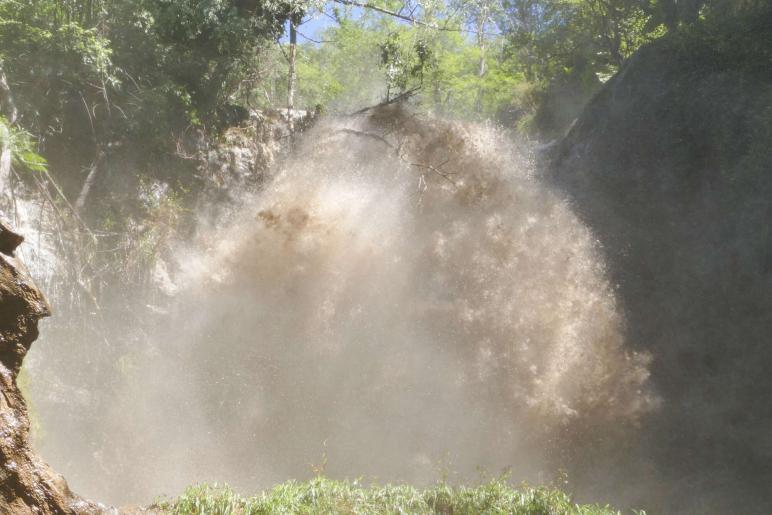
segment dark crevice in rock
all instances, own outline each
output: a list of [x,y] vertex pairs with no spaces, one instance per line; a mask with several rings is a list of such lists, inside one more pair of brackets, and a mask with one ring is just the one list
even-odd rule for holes
[[15,250],[24,240],[23,236],[16,233],[1,220],[0,221],[0,253],[12,256]]

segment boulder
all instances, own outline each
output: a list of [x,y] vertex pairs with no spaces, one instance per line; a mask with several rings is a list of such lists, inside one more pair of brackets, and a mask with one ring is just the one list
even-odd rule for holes
[[[552,150],[551,176],[601,243],[610,275],[625,311],[628,342],[652,356],[651,371],[655,389],[663,398],[662,408],[644,423],[639,456],[626,458],[630,469],[619,474],[620,482],[610,490],[638,488],[630,502],[662,513],[770,513],[772,509],[772,393],[772,344],[772,240],[769,229],[772,212],[772,13],[715,27],[702,25],[667,36],[640,49],[591,101],[566,137]],[[647,472],[638,466],[644,458],[654,460],[655,470]]]

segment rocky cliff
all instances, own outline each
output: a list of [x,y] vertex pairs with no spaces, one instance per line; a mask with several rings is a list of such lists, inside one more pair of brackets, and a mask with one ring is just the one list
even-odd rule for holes
[[102,508],[79,498],[70,491],[64,478],[53,471],[36,454],[30,446],[29,437],[29,423],[26,404],[16,382],[24,357],[38,335],[38,320],[50,314],[48,303],[35,286],[21,263],[14,257],[13,252],[23,239],[0,222],[0,424],[0,513],[17,515],[32,514],[65,514],[102,512]]
[[598,94],[557,149],[552,165],[553,178],[599,239],[626,315],[628,340],[653,356],[652,380],[663,401],[661,409],[645,423],[638,458],[625,457],[627,463],[650,463],[620,476],[619,489],[638,490],[631,502],[667,513],[769,513],[772,508],[772,406],[772,376],[768,373],[772,362],[772,238],[772,13],[715,27],[702,26],[664,38],[640,50]]

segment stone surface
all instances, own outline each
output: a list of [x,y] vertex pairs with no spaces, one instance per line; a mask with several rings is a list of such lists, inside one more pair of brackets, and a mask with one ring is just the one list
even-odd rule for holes
[[[0,490],[0,513],[17,515],[34,514],[62,514],[103,513],[105,508],[79,498],[70,491],[64,478],[49,468],[36,454],[30,445],[27,407],[16,381],[24,357],[38,335],[38,320],[50,314],[48,303],[35,286],[22,264],[16,259],[7,255],[0,255],[0,392]],[[3,226],[4,235],[12,231]]]
[[16,233],[1,220],[0,221],[0,253],[12,256],[15,250],[24,240],[22,236]]
[[748,21],[741,30],[713,34],[689,33],[666,37],[641,49],[589,104],[566,138],[554,149],[553,180],[566,193],[576,211],[599,238],[610,275],[625,311],[628,342],[639,350],[652,354],[652,382],[663,399],[662,407],[645,424],[638,457],[627,460],[638,465],[652,459],[655,472],[640,478],[641,468],[620,473],[616,490],[659,482],[658,490],[649,487],[630,503],[664,513],[770,513],[772,509],[772,403],[772,380],[768,369],[772,360],[772,239],[768,233],[772,214],[772,108],[772,16]]

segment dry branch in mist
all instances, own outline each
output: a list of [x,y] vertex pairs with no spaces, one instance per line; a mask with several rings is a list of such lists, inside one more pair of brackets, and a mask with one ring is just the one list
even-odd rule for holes
[[378,134],[370,132],[347,128],[343,128],[336,131],[338,133],[351,134],[359,137],[370,138],[383,144],[392,149],[400,161],[412,167],[432,172],[436,174],[454,186],[456,186],[455,181],[450,177],[451,173],[443,171],[443,167],[448,164],[449,159],[436,166],[431,164],[411,161],[406,157],[406,153],[403,151],[404,145],[400,144],[394,144],[384,137]]
[[355,116],[364,114],[371,110],[394,104],[402,102],[408,99],[421,90],[421,86],[419,85],[404,92],[392,98],[379,103],[375,105],[365,107],[354,112],[348,116]]

